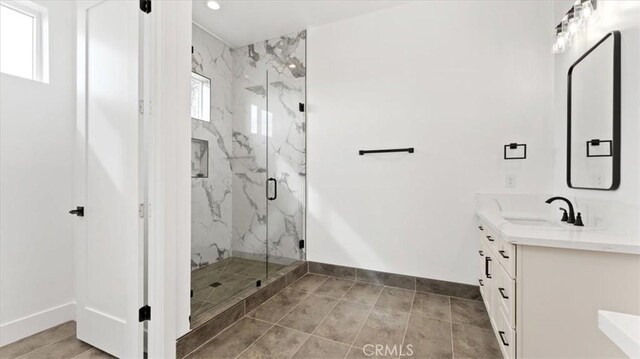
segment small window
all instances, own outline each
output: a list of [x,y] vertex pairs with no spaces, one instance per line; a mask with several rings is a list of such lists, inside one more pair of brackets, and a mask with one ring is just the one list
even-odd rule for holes
[[0,1],[0,72],[36,81],[48,82],[47,45],[47,9],[30,1]]
[[[273,133],[273,113],[269,112],[265,110],[261,110],[260,122],[261,126],[261,135],[264,136],[272,137]],[[254,105],[251,105],[251,133],[258,134],[258,107]]]
[[192,72],[191,83],[191,118],[193,119],[210,122],[210,104],[211,92],[210,88],[211,84],[209,79],[196,73]]

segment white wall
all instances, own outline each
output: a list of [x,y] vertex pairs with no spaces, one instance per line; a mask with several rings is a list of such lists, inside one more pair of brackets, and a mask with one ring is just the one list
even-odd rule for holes
[[48,9],[50,37],[50,84],[45,84],[0,73],[0,316],[0,346],[73,318],[75,314],[74,295],[74,250],[72,232],[72,217],[67,213],[72,207],[72,156],[75,122],[75,3],[67,1],[36,1]]
[[[554,55],[554,145],[556,149],[554,160],[554,191],[565,195],[582,197],[582,203],[588,203],[589,199],[598,200],[614,201],[634,207],[636,211],[640,205],[640,136],[640,68],[640,8],[640,1],[624,0],[626,1],[599,1],[597,10],[600,20],[592,25],[585,31],[579,33],[573,46],[563,54]],[[621,125],[622,129],[621,148],[621,186],[615,191],[579,190],[569,189],[566,183],[566,128],[567,76],[568,68],[585,52],[607,33],[618,29],[621,33],[621,94]],[[555,22],[559,24],[563,15],[574,2],[570,0],[555,1],[554,8]],[[639,220],[635,223],[640,227]]]
[[[309,29],[308,58],[308,260],[466,283],[475,284],[477,242],[474,212],[474,194],[478,192],[548,192],[552,186],[550,129],[553,75],[550,30],[553,26],[552,2],[530,1],[469,2],[465,1],[430,1],[411,3],[331,24]],[[527,143],[528,159],[519,161],[503,161],[503,145],[512,142]],[[416,153],[358,156],[358,150],[414,146]],[[516,176],[516,189],[505,189],[506,174]]]

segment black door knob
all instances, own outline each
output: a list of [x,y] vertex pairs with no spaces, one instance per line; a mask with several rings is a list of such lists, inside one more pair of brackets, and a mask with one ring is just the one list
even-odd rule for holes
[[70,214],[80,216],[78,217],[83,217],[84,215],[84,207],[78,206],[77,206],[75,210],[73,210],[69,211]]

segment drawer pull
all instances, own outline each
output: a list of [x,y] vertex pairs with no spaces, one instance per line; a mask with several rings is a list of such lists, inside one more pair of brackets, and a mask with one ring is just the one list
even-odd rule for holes
[[480,225],[480,226],[477,227],[482,231],[484,230],[483,226]]
[[485,276],[488,278],[492,278],[491,274],[489,272],[489,262],[492,262],[491,257],[485,257]]
[[484,256],[484,254],[482,250],[480,250],[478,251],[480,256]]
[[509,256],[506,255],[504,250],[500,250],[498,251],[503,258],[508,259],[509,259]]
[[498,288],[499,291],[501,295],[504,299],[508,299],[509,298],[505,293],[505,289],[500,287],[501,288]]
[[480,286],[484,286],[483,281],[482,279],[477,280],[479,281]]
[[505,346],[509,346],[509,344],[505,339],[504,337],[505,333],[506,332],[500,331],[499,330],[499,335],[503,345]]
[[492,242],[495,240],[491,237],[493,236],[487,235],[486,238],[491,242]]

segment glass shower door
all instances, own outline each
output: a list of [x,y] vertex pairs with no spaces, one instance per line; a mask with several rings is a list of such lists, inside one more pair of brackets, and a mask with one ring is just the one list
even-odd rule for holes
[[209,119],[192,118],[192,166],[202,170],[192,176],[192,218],[191,329],[198,328],[219,313],[221,308],[239,300],[245,290],[264,284],[266,279],[267,259],[267,203],[266,194],[267,141],[267,87],[265,66],[255,61],[253,46],[247,46],[232,50],[210,39],[209,35],[194,26],[192,68],[195,80],[207,78],[210,92],[192,91],[192,107],[204,103],[201,98],[210,99]]
[[305,259],[304,241],[305,227],[306,143],[305,101],[306,93],[306,32],[302,31],[267,41],[266,48],[270,49],[267,73],[268,90],[267,95],[268,120],[267,133],[267,173],[269,185],[267,208],[267,228],[268,238],[267,243],[268,271],[272,273],[296,261]]

